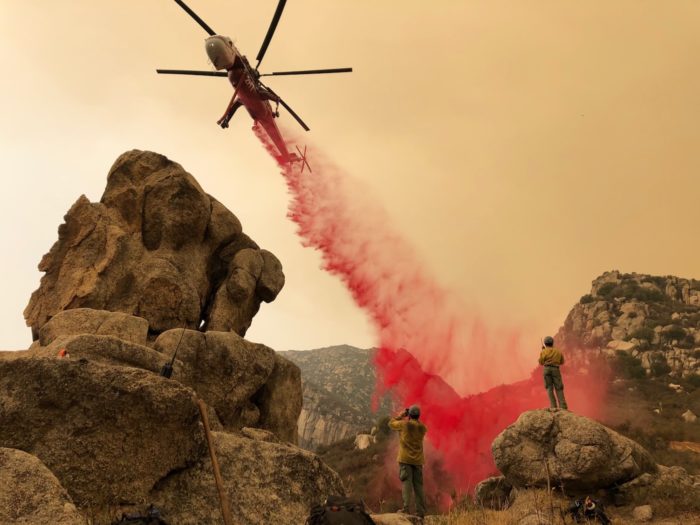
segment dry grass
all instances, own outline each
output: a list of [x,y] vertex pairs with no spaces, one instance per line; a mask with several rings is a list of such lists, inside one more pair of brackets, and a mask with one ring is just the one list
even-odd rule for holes
[[[511,507],[505,510],[499,511],[487,509],[472,504],[468,504],[445,515],[429,516],[426,520],[426,525],[518,525],[526,516],[537,516],[541,525],[573,525],[573,519],[566,513],[570,502],[557,493],[542,490],[531,490],[519,491]],[[619,508],[607,507],[606,512],[615,525],[640,525],[631,516],[632,507]],[[695,513],[681,513],[661,519],[665,525],[688,525],[692,523],[700,523],[700,515]]]

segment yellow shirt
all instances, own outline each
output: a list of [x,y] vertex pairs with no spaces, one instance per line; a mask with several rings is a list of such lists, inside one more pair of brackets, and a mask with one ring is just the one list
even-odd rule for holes
[[389,427],[393,430],[400,432],[398,462],[414,465],[422,465],[424,462],[423,447],[423,439],[427,431],[427,427],[418,420],[410,419],[392,418],[389,422]]
[[561,352],[557,349],[553,347],[549,347],[545,346],[542,350],[539,359],[539,365],[560,365],[564,363],[564,357]]

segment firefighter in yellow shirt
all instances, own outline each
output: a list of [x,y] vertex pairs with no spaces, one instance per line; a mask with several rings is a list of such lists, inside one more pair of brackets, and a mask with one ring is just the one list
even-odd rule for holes
[[[557,408],[568,409],[564,394],[564,387],[560,370],[560,366],[564,363],[564,356],[558,349],[554,348],[554,339],[548,335],[544,340],[538,364],[543,365],[543,372],[545,387],[547,391],[551,408]],[[556,398],[554,393],[556,390]]]
[[423,488],[423,480],[422,467],[424,463],[423,440],[428,428],[419,420],[420,414],[420,409],[417,405],[413,405],[390,420],[388,425],[391,429],[400,433],[399,440],[399,452],[398,456],[399,468],[399,477],[402,483],[402,489],[403,507],[399,512],[409,513],[411,491],[415,496],[416,514],[422,518],[425,514],[425,500]]

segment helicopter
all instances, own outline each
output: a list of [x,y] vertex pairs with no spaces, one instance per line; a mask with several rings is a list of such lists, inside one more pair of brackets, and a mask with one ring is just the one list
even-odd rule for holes
[[246,57],[237,49],[230,37],[218,34],[188,6],[181,0],[173,0],[210,35],[205,40],[205,50],[216,71],[157,69],[157,74],[188,75],[218,77],[227,77],[234,89],[233,95],[224,113],[217,123],[223,129],[227,128],[232,117],[241,106],[245,107],[252,119],[262,127],[278,151],[277,161],[281,163],[302,162],[302,172],[305,166],[310,169],[305,157],[306,147],[303,151],[296,147],[300,155],[290,152],[274,119],[279,117],[279,105],[283,106],[306,132],[311,130],[306,124],[282,98],[260,80],[261,77],[272,76],[341,73],[353,72],[351,67],[339,68],[290,71],[281,71],[269,73],[260,73],[259,68],[273,36],[285,6],[287,0],[279,0],[276,10],[256,58],[258,64],[253,68]]

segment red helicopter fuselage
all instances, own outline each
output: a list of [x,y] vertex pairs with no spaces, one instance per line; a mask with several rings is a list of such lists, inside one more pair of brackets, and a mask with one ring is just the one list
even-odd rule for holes
[[282,161],[287,162],[292,160],[296,157],[288,151],[287,146],[276,124],[275,119],[278,113],[272,109],[271,101],[277,103],[276,96],[259,83],[253,75],[245,57],[237,56],[233,66],[227,72],[228,79],[234,89],[234,97],[227,110],[227,114],[233,110],[237,102],[244,106],[253,120],[261,125],[279,151],[279,155]]

